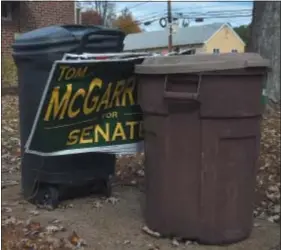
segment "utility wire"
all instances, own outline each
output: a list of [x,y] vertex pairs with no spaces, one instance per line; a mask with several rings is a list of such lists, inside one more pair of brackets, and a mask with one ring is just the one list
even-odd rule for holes
[[204,13],[209,14],[214,13],[218,14],[216,13],[231,12],[237,12],[235,13],[239,12],[240,13],[242,11],[252,11],[252,9],[244,9],[234,10],[228,9],[230,10],[222,10],[214,11],[198,12],[192,12],[188,11],[188,13],[193,13],[197,14]]
[[133,6],[128,8],[128,10],[130,10],[144,4],[146,4],[152,1],[150,0],[146,1],[144,1],[135,5],[133,5]]
[[[203,12],[179,12],[175,10],[173,12],[172,10],[173,18],[182,19],[190,19],[190,20],[198,18],[209,19],[226,18],[224,19],[237,18],[242,18],[251,17],[252,15],[252,10],[250,9],[241,9],[238,14],[236,10],[211,11]],[[136,18],[135,22],[131,24],[129,24],[123,27],[123,28],[127,28],[136,24],[139,25],[152,23],[163,18],[167,19],[168,15],[167,11],[163,11],[163,13],[159,12],[153,12],[149,14]],[[143,4],[148,2],[150,1],[146,1],[146,2],[139,3],[138,5]],[[136,4],[135,6],[132,7],[136,7]]]
[[123,26],[123,28],[128,28],[135,25],[139,25],[138,26],[146,23],[151,22],[151,23],[156,21],[159,20],[159,17],[154,18],[147,19],[140,21],[136,21],[133,23]]
[[196,16],[199,17],[206,15],[222,15],[220,14],[228,15],[237,14],[235,15],[240,14],[238,15],[243,14],[252,14],[252,11],[248,9],[243,10],[239,11],[241,10],[238,11],[240,12],[232,10],[222,11],[206,12],[201,13],[199,12],[181,12],[182,15]]
[[160,10],[156,12],[153,12],[142,15],[135,17],[137,19],[141,19],[146,18],[157,15],[158,16],[164,15],[162,14],[167,10]]
[[[214,18],[218,16],[225,17],[229,18],[232,14],[233,15],[237,16],[237,11],[232,10],[229,10],[225,11],[217,11],[199,12],[173,12],[172,10],[173,18],[181,19],[186,18],[192,19],[193,18],[198,18],[198,17],[202,18],[206,17],[207,18],[215,17]],[[167,18],[167,11],[163,11],[163,13],[155,14],[158,12],[154,12],[147,15],[143,15],[139,17],[136,18],[136,21],[139,22],[144,21],[146,18],[147,22],[149,18],[153,19],[156,17],[163,18]],[[252,15],[252,12],[242,12],[241,14],[240,10],[238,15]],[[245,9],[245,11],[249,11],[249,9]]]
[[154,15],[141,18],[136,19],[137,22],[148,21],[151,19],[159,18],[159,19],[163,17],[163,14],[159,13],[159,14]]
[[241,18],[246,17],[250,17],[253,15],[237,15],[233,16],[230,16],[232,17],[226,16],[216,16],[218,17],[212,16],[208,17],[207,15],[207,17],[203,17],[203,19],[212,19],[225,18],[225,19],[229,18],[227,19],[232,18]]
[[[187,11],[182,12],[181,13],[180,8],[173,8],[172,13],[173,18],[180,19],[185,19],[204,18],[210,19],[213,18],[217,18],[218,15],[220,15],[220,19],[224,17],[228,18],[232,15],[238,16],[237,15],[237,11],[235,10],[212,11],[200,12],[193,11],[191,12],[185,12]],[[168,14],[166,9],[161,11],[155,12],[154,12],[143,15],[136,17],[135,16],[135,21],[138,25],[142,24],[156,21],[155,18],[163,18],[167,19]],[[239,11],[239,15],[244,14],[252,15],[252,9],[240,9]],[[129,8],[130,9],[136,8],[137,7],[143,4],[145,4],[152,1],[145,1],[137,4]],[[249,17],[244,15],[240,17]],[[245,11],[250,11],[246,14]]]
[[[251,15],[234,15],[236,16],[231,16],[231,18],[228,17],[230,16],[224,17],[225,16],[221,17],[217,16],[204,17],[204,19],[218,19],[225,18],[223,19],[240,18],[251,17]],[[141,21],[136,21],[135,23],[129,24],[123,27],[124,28],[128,28],[137,24],[137,25],[141,25],[146,23],[149,22],[154,23],[152,22],[159,21],[159,18],[155,18],[153,19],[149,19]],[[195,17],[193,18],[188,18],[194,21]],[[227,21],[230,22],[232,21]],[[184,16],[183,18],[185,18]]]

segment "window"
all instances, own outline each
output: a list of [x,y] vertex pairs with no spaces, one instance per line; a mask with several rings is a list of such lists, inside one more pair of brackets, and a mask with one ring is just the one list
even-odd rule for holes
[[237,53],[238,52],[237,49],[232,49],[231,52],[233,53]]
[[214,50],[213,48],[213,54],[219,54],[220,53],[220,49],[215,48]]
[[12,12],[11,3],[7,2],[1,2],[1,19],[4,20],[12,20]]

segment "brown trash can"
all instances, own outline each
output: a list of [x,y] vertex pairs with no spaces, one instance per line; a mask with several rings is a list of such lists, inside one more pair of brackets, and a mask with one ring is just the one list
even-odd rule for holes
[[262,111],[261,99],[263,82],[269,65],[268,61],[263,59],[258,54],[247,53],[243,54],[205,55],[174,56],[168,57],[154,57],[146,59],[141,65],[137,65],[135,70],[139,88],[139,101],[144,113],[146,192],[144,217],[147,225],[150,229],[156,231],[165,236],[181,237],[207,244],[229,244],[245,239],[250,235],[253,221],[253,207],[256,173],[259,153],[260,133],[260,123]]

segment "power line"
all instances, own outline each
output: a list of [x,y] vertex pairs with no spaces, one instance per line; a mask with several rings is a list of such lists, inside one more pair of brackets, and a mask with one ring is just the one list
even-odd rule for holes
[[146,18],[154,16],[158,16],[163,15],[163,13],[167,10],[158,10],[160,11],[148,13],[144,15],[135,16],[135,18],[139,20],[140,19]]
[[144,1],[135,5],[133,5],[133,6],[128,8],[128,10],[130,10],[144,4],[151,2],[151,0],[147,0],[149,1]]
[[[197,17],[203,17],[201,18],[207,17],[220,16],[224,16],[229,17],[232,15],[237,15],[237,10],[212,11],[202,12],[178,12],[174,10],[172,10],[172,15],[179,19],[188,17],[192,18]],[[166,12],[168,11],[163,10],[161,14],[161,12],[153,12],[149,14],[136,17],[136,20],[141,21],[145,19],[153,18],[156,17],[167,18],[168,13]],[[240,11],[239,9],[239,15],[252,15],[252,11],[249,9],[243,9]]]
[[248,10],[239,11],[239,12],[232,10],[227,10],[229,11],[224,11],[208,12],[172,12],[175,14],[179,14],[184,15],[184,14],[192,16],[210,15],[219,15],[223,14],[226,15],[230,15],[234,13],[235,14],[251,14],[252,12]]
[[135,25],[140,25],[144,24],[144,25],[149,22],[151,23],[156,21],[160,19],[158,18],[160,17],[152,19],[148,19],[141,21],[136,21],[133,23],[127,25],[122,28],[128,28]]
[[[223,10],[211,11],[203,12],[204,13],[208,14],[215,13],[230,12],[237,12],[235,13],[239,12],[240,13],[242,11],[252,11],[252,9],[243,9],[235,10],[231,9],[229,10]],[[203,13],[201,12],[190,12],[190,11],[187,13],[193,13],[198,14]]]
[[[242,17],[250,17],[253,15],[249,14],[232,14],[230,15],[211,15],[207,16],[209,15],[204,16],[204,15],[199,16],[200,18],[205,19],[209,19],[224,18],[228,18],[228,19],[233,17],[237,18],[238,17],[244,18]],[[182,18],[185,19],[195,19],[199,17],[187,15],[183,15]]]
[[[128,28],[137,24],[137,25],[141,25],[146,23],[149,22],[154,23],[152,22],[159,21],[159,18],[154,18],[156,19],[151,19],[140,22],[136,22],[131,24],[129,24],[123,27],[124,28]],[[246,16],[237,15],[235,16],[231,16],[231,18],[240,18],[251,17],[250,15]],[[208,17],[203,19],[210,19],[223,18],[227,19],[225,18],[230,18],[228,17]],[[192,18],[190,19],[194,19],[196,18]],[[231,22],[233,21],[229,21],[227,22]]]
[[136,18],[138,19],[143,18],[154,15],[159,14],[163,11],[159,11],[157,12],[152,12],[142,15],[137,16]]
[[151,19],[159,18],[163,17],[163,14],[161,13],[154,15],[141,18],[136,19],[136,21],[140,22],[145,21],[149,21]]
[[[191,11],[193,12],[187,11],[182,11],[182,9],[178,8],[173,8],[172,13],[174,15],[179,16],[185,14],[194,16],[194,15],[198,16],[203,15],[220,14],[224,13],[226,15],[237,14],[238,11],[236,10],[228,10],[210,11],[203,12]],[[138,19],[143,18],[154,15],[155,14],[162,13],[163,15],[167,15],[167,10],[161,10],[163,11],[154,12],[143,15],[136,17]],[[245,14],[245,12],[249,13],[250,14],[252,13],[252,9],[239,9],[239,14]]]
[[204,19],[211,19],[226,18],[241,18],[246,17],[250,17],[253,15],[235,15],[230,17],[228,16],[216,16],[204,17]]
[[[252,16],[252,10],[248,9],[242,9],[240,13],[240,9],[238,15],[236,10],[211,11],[203,12],[179,12],[171,11],[174,16],[176,16],[172,18],[181,19],[185,19],[194,20],[199,17],[205,19],[220,19],[243,18],[247,18]],[[123,28],[127,28],[136,24],[139,25],[145,25],[145,26],[149,25],[158,20],[158,21],[162,18],[168,19],[168,12],[164,10],[163,9],[163,13],[159,12],[153,12],[147,15],[142,15],[141,18],[136,19],[136,20],[133,24],[129,24]]]

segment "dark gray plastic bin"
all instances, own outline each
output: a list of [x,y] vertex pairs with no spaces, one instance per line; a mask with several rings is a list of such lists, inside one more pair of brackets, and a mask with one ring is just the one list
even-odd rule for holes
[[68,186],[72,186],[96,183],[102,183],[106,194],[110,196],[109,176],[114,174],[115,162],[115,155],[100,153],[88,153],[72,155],[51,157],[43,157],[24,153],[24,146],[28,138],[50,70],[54,61],[62,59],[64,53],[98,53],[121,52],[123,49],[123,43],[125,34],[119,30],[113,29],[109,29],[99,26],[66,25],[62,26],[51,26],[38,29],[25,33],[18,37],[13,45],[13,55],[18,71],[20,123],[21,155],[22,159],[21,165],[22,183],[22,189],[25,199],[35,203],[46,203],[55,207],[58,203],[61,195],[61,187]]

